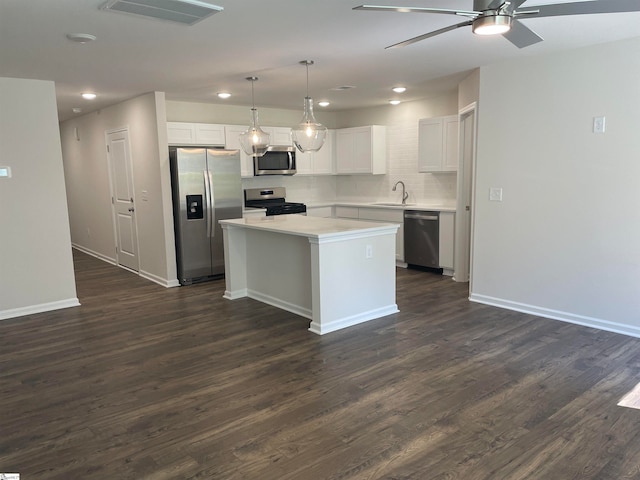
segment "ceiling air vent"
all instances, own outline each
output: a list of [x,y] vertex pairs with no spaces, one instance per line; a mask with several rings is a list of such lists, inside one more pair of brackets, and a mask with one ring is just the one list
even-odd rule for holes
[[101,10],[130,14],[191,25],[207,17],[223,10],[223,7],[218,6],[197,0],[110,0],[100,7]]

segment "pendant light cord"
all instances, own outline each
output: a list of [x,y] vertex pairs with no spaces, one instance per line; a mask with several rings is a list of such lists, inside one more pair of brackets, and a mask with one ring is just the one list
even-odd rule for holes
[[254,89],[254,82],[259,79],[258,78],[253,76],[249,77],[246,77],[246,80],[251,81],[252,99],[252,110],[255,110],[255,106]]

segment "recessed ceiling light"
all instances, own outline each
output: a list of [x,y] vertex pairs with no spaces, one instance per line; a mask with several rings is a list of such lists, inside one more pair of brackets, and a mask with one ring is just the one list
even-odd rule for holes
[[80,33],[70,33],[66,35],[67,39],[74,42],[83,44],[86,43],[96,40],[96,36],[90,34]]
[[326,101],[322,101],[318,102],[318,104],[320,107],[326,107],[330,105],[330,102]]
[[87,93],[82,93],[82,96],[84,99],[91,100],[95,99],[98,96],[94,93],[86,92]]
[[82,111],[82,109],[77,107],[73,107],[75,108],[72,108],[73,113],[81,113]]
[[394,87],[392,90],[397,93],[402,93],[406,91],[406,87],[405,87],[397,86],[399,87]]
[[331,90],[340,91],[352,89],[356,88],[355,86],[349,85],[344,85],[342,86],[338,86],[331,89]]
[[230,97],[231,95],[230,93],[226,92],[220,92],[216,94],[218,95],[217,96],[222,99],[226,99]]
[[391,100],[388,102],[392,105],[397,105],[401,103],[401,101],[399,100]]

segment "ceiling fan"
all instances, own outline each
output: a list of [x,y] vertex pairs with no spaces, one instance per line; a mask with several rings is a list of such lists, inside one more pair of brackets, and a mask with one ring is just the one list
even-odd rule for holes
[[520,21],[520,19],[575,15],[628,12],[640,11],[640,0],[593,0],[554,4],[549,4],[527,7],[519,11],[519,7],[527,0],[473,0],[473,10],[458,10],[418,7],[362,5],[353,8],[353,10],[384,11],[392,11],[404,13],[427,13],[446,14],[469,18],[469,20],[428,33],[391,45],[385,48],[403,47],[434,36],[466,26],[471,26],[473,33],[480,35],[488,35],[501,34],[517,47],[523,48],[544,40]]

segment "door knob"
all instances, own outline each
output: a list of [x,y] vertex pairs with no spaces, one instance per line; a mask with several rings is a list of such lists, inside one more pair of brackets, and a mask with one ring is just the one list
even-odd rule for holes
[[129,208],[128,211],[130,212],[134,212],[135,209],[133,208]]

